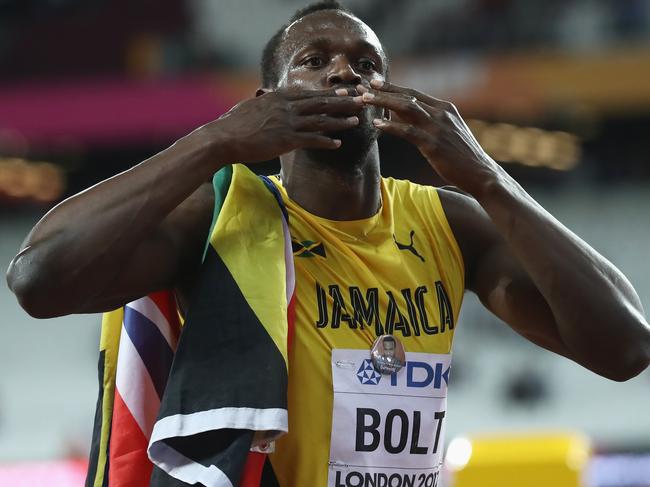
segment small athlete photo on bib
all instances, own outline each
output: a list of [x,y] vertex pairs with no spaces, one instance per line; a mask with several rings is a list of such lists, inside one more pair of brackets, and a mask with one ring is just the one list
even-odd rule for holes
[[371,359],[374,367],[380,374],[390,375],[400,370],[405,365],[405,352],[403,346],[399,340],[392,335],[381,335],[374,341],[371,351]]

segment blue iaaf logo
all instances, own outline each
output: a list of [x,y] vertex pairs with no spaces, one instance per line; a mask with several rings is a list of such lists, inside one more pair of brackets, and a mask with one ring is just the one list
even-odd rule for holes
[[[447,386],[448,385],[450,366],[443,371],[444,367],[444,363],[436,363],[433,367],[426,362],[412,361],[407,361],[405,367],[406,387],[413,387],[420,388],[427,387],[431,385],[436,389],[441,389],[443,379]],[[361,384],[379,385],[382,375],[374,369],[371,360],[365,359],[356,373],[358,379]],[[390,386],[397,386],[398,380],[398,374],[397,372],[390,375]],[[415,370],[425,371],[425,378],[415,377]],[[399,374],[400,378],[403,375]]]

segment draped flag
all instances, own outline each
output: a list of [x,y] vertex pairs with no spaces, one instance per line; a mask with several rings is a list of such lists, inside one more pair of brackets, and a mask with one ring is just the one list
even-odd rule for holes
[[169,293],[156,293],[125,305],[119,346],[111,434],[109,461],[109,487],[125,485],[148,485],[153,465],[148,459],[146,451],[158,413],[178,340],[180,326],[175,305]]
[[267,178],[256,176],[243,165],[227,166],[214,176],[215,212],[201,270],[182,333],[173,295],[168,292],[155,293],[104,315],[100,348],[100,391],[86,487],[107,487],[172,486],[194,484],[218,487],[253,487],[259,485],[268,445],[288,429],[286,390],[288,379],[288,354],[293,332],[294,272],[287,213],[277,189]]
[[131,302],[121,309],[105,314],[103,320],[100,359],[100,378],[104,384],[101,388],[86,486],[101,487],[148,486],[153,465],[148,458],[146,450],[158,412],[180,332],[180,324],[173,295],[169,292],[158,292]]

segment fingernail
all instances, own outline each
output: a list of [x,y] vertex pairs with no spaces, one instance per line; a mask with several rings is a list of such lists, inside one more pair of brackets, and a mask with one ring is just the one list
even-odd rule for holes
[[333,139],[334,144],[338,147],[340,147],[342,143],[340,139]]
[[384,82],[380,80],[378,80],[374,79],[376,80],[371,80],[370,83],[373,87],[380,88],[384,85]]
[[359,93],[365,93],[369,91],[366,87],[360,84],[356,86],[356,88]]
[[340,88],[335,90],[336,95],[343,96],[348,95],[348,90],[344,88]]
[[349,122],[357,124],[359,123],[359,120],[357,116],[351,116],[346,119]]
[[375,98],[375,96],[373,93],[367,92],[362,94],[362,100],[367,101],[369,101]]
[[373,119],[373,125],[377,127],[382,127],[386,125],[386,122],[383,120],[378,118],[374,118],[376,119]]
[[353,101],[358,103],[362,103],[363,101],[363,96],[355,96],[357,97],[353,97]]

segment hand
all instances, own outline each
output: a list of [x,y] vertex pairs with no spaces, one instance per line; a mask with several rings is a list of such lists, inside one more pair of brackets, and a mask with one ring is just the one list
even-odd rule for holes
[[373,89],[369,90],[362,86],[357,87],[360,95],[354,98],[357,103],[378,106],[389,110],[393,116],[391,120],[377,119],[373,121],[374,125],[382,131],[405,139],[417,146],[423,155],[440,176],[450,183],[476,196],[485,184],[499,170],[499,166],[488,156],[479,144],[452,103],[434,98],[415,90],[398,86],[385,82],[374,80],[369,83]]
[[332,150],[340,147],[342,141],[330,137],[324,134],[351,128],[359,124],[358,115],[363,107],[354,101],[353,96],[358,93],[353,89],[340,88],[320,91],[273,91],[239,103],[218,119],[198,129],[212,142],[217,141],[219,159],[225,163],[242,162],[255,162],[269,160],[288,152],[303,148]]

